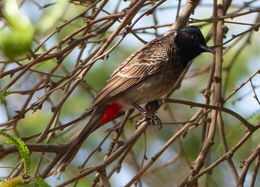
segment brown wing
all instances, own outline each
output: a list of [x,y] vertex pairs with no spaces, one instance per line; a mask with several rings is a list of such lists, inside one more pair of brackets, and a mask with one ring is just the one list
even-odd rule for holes
[[102,89],[98,93],[91,107],[93,107],[104,101],[106,101],[115,96],[125,91],[129,88],[135,85],[144,80],[148,77],[160,71],[161,67],[163,67],[169,60],[169,49],[174,43],[166,40],[173,38],[168,36],[164,36],[154,40],[150,42],[145,46],[131,55],[121,64],[119,66],[113,73]]

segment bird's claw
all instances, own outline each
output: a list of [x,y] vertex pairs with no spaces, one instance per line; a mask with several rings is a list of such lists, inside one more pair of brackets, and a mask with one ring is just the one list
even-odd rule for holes
[[137,122],[136,127],[139,127],[143,122],[148,120],[151,124],[154,124],[157,128],[158,129],[160,130],[162,128],[162,124],[160,118],[157,116],[153,114],[147,113],[149,112],[144,112],[143,115],[144,116],[142,120],[141,118],[141,120]]

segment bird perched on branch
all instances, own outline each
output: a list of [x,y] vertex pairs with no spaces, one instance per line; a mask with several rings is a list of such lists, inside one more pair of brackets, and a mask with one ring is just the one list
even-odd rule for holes
[[93,113],[88,123],[80,133],[72,139],[68,148],[59,166],[57,171],[63,171],[75,156],[84,141],[94,130],[112,120],[119,114],[119,112],[130,108],[134,108],[138,110],[144,115],[144,119],[147,119],[159,126],[161,125],[159,119],[154,115],[150,114],[144,109],[140,105],[157,99],[169,93],[173,88],[176,82],[187,65],[191,60],[203,52],[209,52],[214,53],[214,50],[210,48],[206,45],[205,39],[197,26],[190,26],[180,30],[179,32],[173,32],[153,40],[145,45],[145,46],[128,57],[113,73],[102,89],[98,92],[96,97],[88,111]]

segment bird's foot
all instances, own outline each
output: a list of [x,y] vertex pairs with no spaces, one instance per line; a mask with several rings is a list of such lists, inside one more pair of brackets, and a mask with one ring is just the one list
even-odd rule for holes
[[141,119],[141,120],[137,122],[136,126],[139,127],[143,122],[148,120],[150,122],[148,123],[154,124],[157,128],[158,129],[160,130],[162,127],[162,123],[160,119],[157,115],[146,112],[141,113],[143,114],[143,119]]

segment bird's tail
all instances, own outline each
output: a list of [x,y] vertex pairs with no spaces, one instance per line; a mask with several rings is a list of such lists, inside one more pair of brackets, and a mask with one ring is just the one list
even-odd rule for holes
[[63,157],[56,171],[57,173],[60,172],[64,171],[65,169],[73,159],[76,155],[80,148],[83,143],[92,132],[99,128],[102,121],[102,118],[105,110],[107,106],[101,106],[95,108],[91,117],[88,123],[80,133],[70,141],[68,148]]

